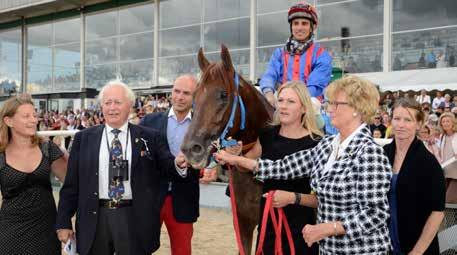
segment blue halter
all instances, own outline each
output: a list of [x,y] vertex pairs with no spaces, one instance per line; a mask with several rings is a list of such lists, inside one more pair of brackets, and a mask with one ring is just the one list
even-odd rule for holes
[[245,107],[241,96],[239,96],[239,89],[240,83],[238,74],[235,71],[234,80],[236,90],[235,93],[234,101],[232,105],[231,114],[227,123],[223,131],[220,136],[220,142],[221,148],[229,147],[231,146],[235,146],[237,143],[237,141],[233,139],[226,140],[226,136],[231,128],[233,127],[233,126],[238,103],[240,106],[241,115],[240,130],[245,130],[246,112]]

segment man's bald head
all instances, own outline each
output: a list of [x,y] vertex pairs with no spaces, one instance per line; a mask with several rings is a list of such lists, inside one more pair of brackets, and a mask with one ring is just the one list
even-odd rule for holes
[[193,95],[197,87],[197,80],[194,75],[187,74],[177,77],[173,85],[171,98],[172,104],[173,109],[176,114],[187,114],[190,109],[191,109],[192,105]]

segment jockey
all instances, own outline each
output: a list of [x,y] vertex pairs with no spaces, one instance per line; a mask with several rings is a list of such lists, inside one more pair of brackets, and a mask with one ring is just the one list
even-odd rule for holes
[[328,52],[323,49],[319,44],[314,42],[314,33],[318,25],[318,16],[315,7],[309,4],[303,2],[291,6],[288,12],[288,21],[290,25],[291,34],[284,48],[278,48],[274,51],[269,63],[266,71],[259,82],[261,90],[272,105],[275,105],[275,99],[274,95],[277,83],[282,84],[291,80],[300,80],[307,84],[308,89],[312,97],[317,97],[322,95],[325,87],[330,83],[332,68],[332,59]]

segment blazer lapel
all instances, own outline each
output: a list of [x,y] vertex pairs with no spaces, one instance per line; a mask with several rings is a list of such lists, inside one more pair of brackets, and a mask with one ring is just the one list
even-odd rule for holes
[[[359,149],[363,143],[367,141],[367,137],[370,135],[368,127],[364,127],[360,132],[355,135],[343,152],[339,156],[335,161],[333,165],[326,171],[322,171],[321,175],[319,179],[321,180],[333,174],[334,173],[343,171],[347,169],[339,166],[342,162],[349,160],[350,162],[356,154],[358,149]],[[325,169],[325,165],[329,158],[331,154],[326,157],[328,158],[323,162],[324,164],[323,169]],[[332,147],[335,136],[328,145],[328,146]],[[329,148],[330,154],[332,152],[333,148]]]
[[132,177],[134,173],[133,169],[135,169],[136,165],[137,164],[140,157],[142,145],[143,145],[143,141],[141,140],[143,131],[142,130],[142,129],[135,125],[129,123],[129,127],[131,139],[132,149],[132,160],[131,169],[132,171],[131,173]]
[[170,111],[169,109],[168,111],[164,112],[162,116],[161,123],[162,123],[162,127],[160,132],[166,137],[167,133],[168,121],[169,110]]
[[94,166],[95,166],[97,171],[98,171],[99,161],[100,149],[102,137],[103,133],[104,135],[105,125],[100,125],[89,134],[88,139],[89,142],[93,141],[94,143],[94,147],[90,146],[88,147],[90,151],[89,155],[90,159],[88,162],[94,162]]

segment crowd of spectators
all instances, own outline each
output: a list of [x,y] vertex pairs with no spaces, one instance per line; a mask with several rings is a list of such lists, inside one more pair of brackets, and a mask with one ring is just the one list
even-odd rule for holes
[[391,118],[392,106],[397,99],[402,97],[417,101],[420,105],[425,116],[425,122],[418,134],[418,138],[422,140],[426,146],[442,164],[445,160],[443,157],[443,152],[445,149],[444,138],[447,136],[454,137],[454,132],[446,134],[446,129],[444,123],[449,121],[452,130],[457,128],[455,119],[457,115],[457,95],[444,94],[442,91],[438,91],[432,95],[425,90],[423,90],[418,94],[413,94],[406,92],[402,93],[398,92],[387,92],[381,100],[378,113],[374,118],[370,127],[375,138],[392,138],[394,134],[391,131]]
[[[426,146],[437,158],[442,163],[444,162],[443,155],[444,146],[443,142],[445,135],[442,122],[450,118],[453,128],[457,129],[455,122],[455,117],[457,114],[457,95],[452,96],[439,91],[434,95],[429,95],[424,89],[420,93],[415,95],[410,93],[390,92],[385,93],[381,100],[378,112],[373,119],[370,128],[374,138],[393,138],[393,134],[391,128],[391,116],[392,110],[395,100],[401,97],[409,98],[420,103],[425,116],[425,122],[422,128],[418,133],[418,138],[422,140]],[[81,130],[86,128],[104,123],[104,118],[98,105],[89,109],[67,110],[63,112],[51,111],[40,111],[39,116],[40,120],[38,125],[39,131],[50,130]],[[169,110],[170,106],[170,99],[164,96],[158,96],[149,95],[138,97],[131,111],[130,118],[130,122],[138,124],[143,116],[149,113]],[[328,117],[323,110],[324,106],[319,104],[316,106],[321,108],[319,119],[323,130],[328,134],[332,134],[339,131],[332,127]],[[62,141],[59,139],[65,139],[65,145],[69,150],[71,137],[54,137],[57,143]]]

